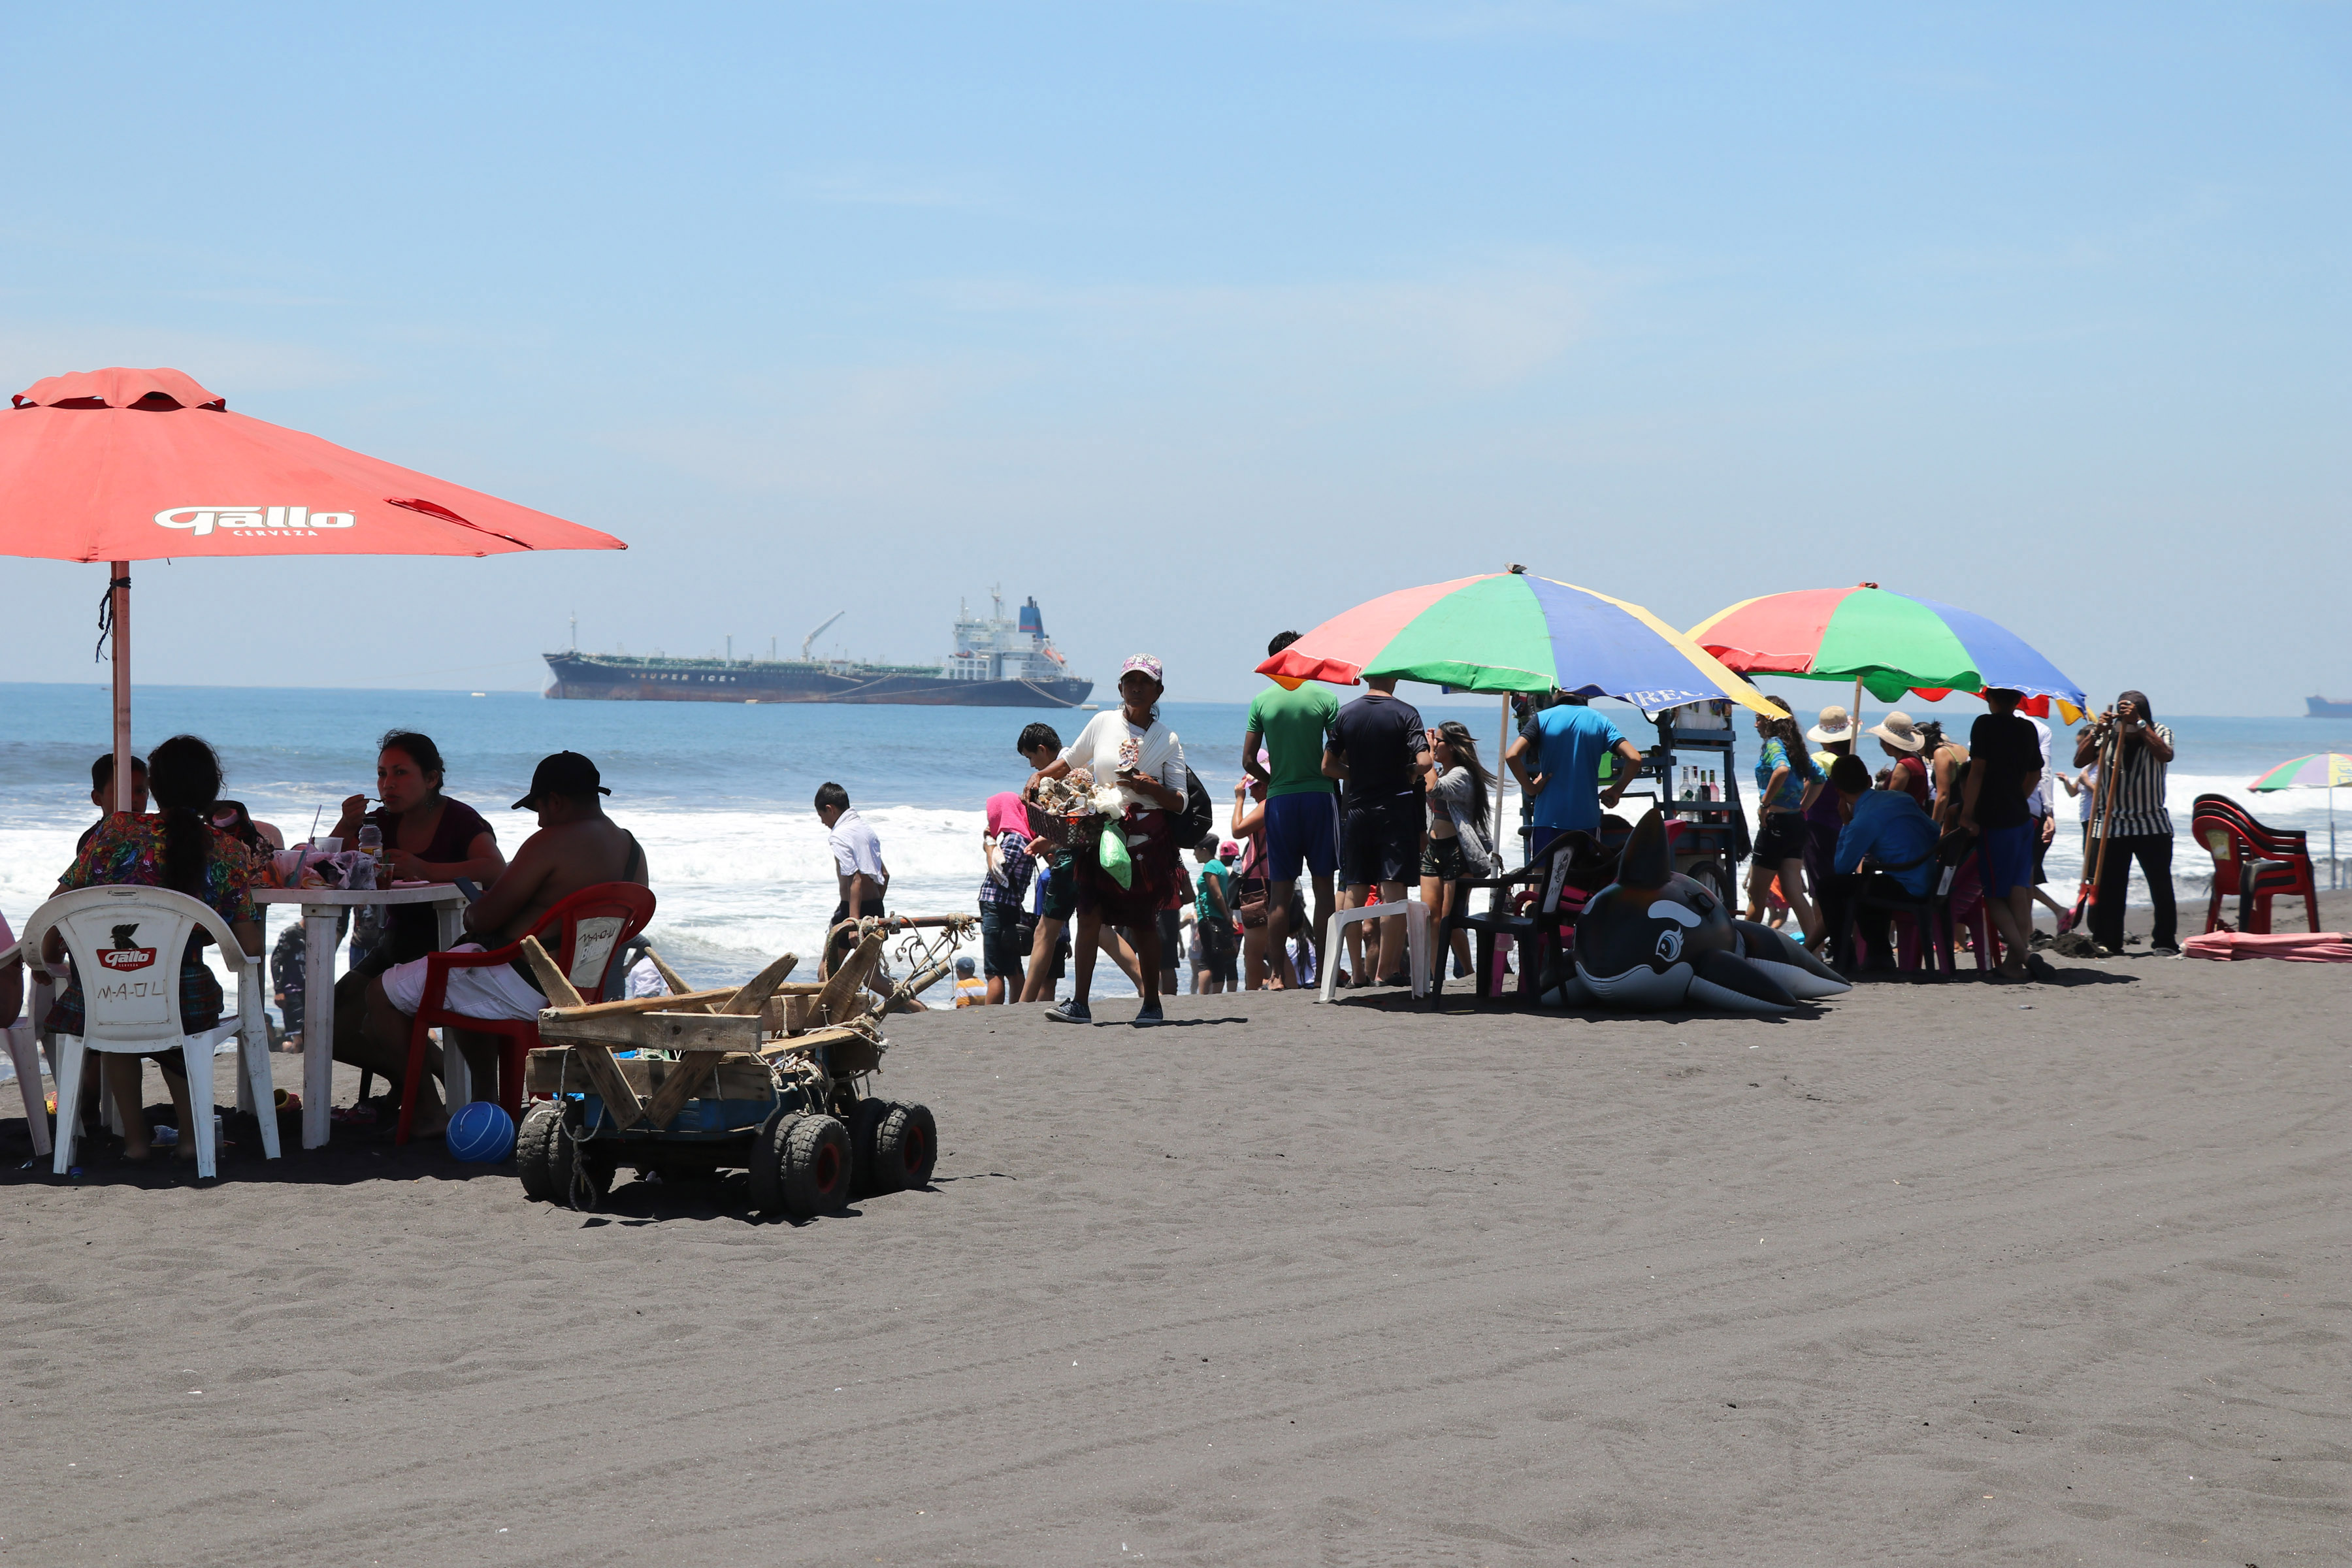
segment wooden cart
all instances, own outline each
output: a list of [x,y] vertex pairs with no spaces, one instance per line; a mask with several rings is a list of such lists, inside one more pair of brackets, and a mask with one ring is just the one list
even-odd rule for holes
[[[879,984],[884,942],[919,925],[940,930],[931,956],[950,950],[977,921],[961,916],[863,921],[858,946],[825,983],[786,983],[796,959],[787,953],[744,987],[691,992],[663,964],[672,994],[586,1005],[567,986],[547,989],[551,1005],[540,1015],[541,1047],[530,1053],[525,1087],[533,1102],[517,1132],[517,1156],[526,1196],[585,1209],[601,1203],[618,1168],[700,1175],[744,1169],[754,1209],[798,1219],[837,1210],[853,1198],[928,1184],[937,1156],[936,1121],[922,1104],[884,1100],[866,1091],[887,1047],[878,1020],[941,977],[946,963],[929,962],[904,984]],[[562,975],[532,959],[544,986]]]

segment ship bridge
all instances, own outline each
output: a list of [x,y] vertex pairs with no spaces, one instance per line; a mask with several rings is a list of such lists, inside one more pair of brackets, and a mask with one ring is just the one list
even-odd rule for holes
[[1045,634],[1041,611],[1033,595],[1019,608],[1017,619],[1003,617],[1001,593],[991,592],[994,614],[985,617],[971,616],[961,605],[953,629],[955,645],[941,671],[950,680],[988,681],[1008,680],[1039,682],[1069,679],[1070,672]]

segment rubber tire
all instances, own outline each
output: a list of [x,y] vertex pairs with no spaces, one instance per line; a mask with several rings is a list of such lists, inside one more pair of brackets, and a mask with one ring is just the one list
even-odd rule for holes
[[934,1115],[920,1103],[898,1103],[890,1107],[877,1135],[875,1162],[877,1182],[888,1182],[888,1190],[920,1189],[929,1186],[938,1158],[938,1137]]
[[516,1140],[516,1159],[524,1194],[530,1201],[547,1203],[562,1202],[564,1191],[556,1183],[552,1169],[553,1140],[559,1136],[560,1110],[554,1101],[539,1101],[526,1112]]
[[791,1130],[803,1113],[793,1107],[780,1106],[772,1110],[755,1136],[747,1168],[749,1204],[757,1212],[779,1215],[785,1212],[782,1180],[783,1146]]
[[761,1131],[750,1172],[751,1197],[755,1209],[803,1221],[824,1212],[838,1212],[848,1201],[854,1162],[847,1129],[831,1115],[803,1113],[779,1109]]
[[851,1139],[854,1161],[852,1195],[856,1197],[880,1194],[898,1190],[898,1184],[889,1180],[888,1173],[880,1168],[876,1156],[877,1142],[883,1122],[892,1108],[888,1102],[867,1098],[857,1100],[846,1124]]
[[552,1194],[550,1201],[574,1208],[574,1165],[580,1163],[589,1189],[587,1211],[598,1209],[607,1196],[617,1168],[617,1155],[597,1153],[583,1154],[574,1137],[585,1116],[577,1102],[567,1102],[555,1121],[549,1142],[547,1171]]

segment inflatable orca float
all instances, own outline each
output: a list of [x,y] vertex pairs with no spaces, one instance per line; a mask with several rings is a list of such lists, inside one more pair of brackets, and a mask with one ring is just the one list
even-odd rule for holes
[[1734,919],[1727,906],[1707,887],[1674,870],[1661,815],[1654,807],[1636,826],[1621,857],[1617,879],[1590,900],[1575,929],[1572,973],[1560,973],[1539,994],[1544,1005],[1661,1011],[1696,1007],[1765,1015],[1793,1010],[1801,1002],[1847,992],[1850,984],[1797,943],[1766,925]]

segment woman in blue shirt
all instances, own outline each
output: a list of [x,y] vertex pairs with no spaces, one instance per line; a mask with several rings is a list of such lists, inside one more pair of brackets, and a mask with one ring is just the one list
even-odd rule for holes
[[1776,717],[1757,716],[1756,724],[1762,744],[1757,767],[1759,826],[1750,870],[1746,918],[1760,921],[1771,882],[1778,877],[1781,892],[1797,919],[1808,948],[1817,945],[1822,933],[1823,920],[1809,896],[1802,873],[1806,837],[1802,812],[1822,787],[1822,777],[1791,716],[1783,709]]

